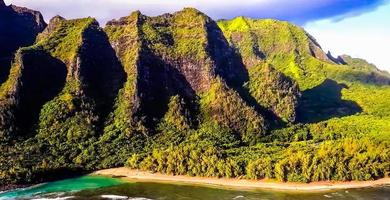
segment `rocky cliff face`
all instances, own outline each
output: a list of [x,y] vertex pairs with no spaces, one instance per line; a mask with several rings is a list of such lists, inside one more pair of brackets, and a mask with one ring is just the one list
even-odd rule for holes
[[13,58],[13,56],[17,49],[24,46],[28,46],[33,44],[38,33],[42,31],[46,26],[42,16],[39,12],[25,8],[12,5],[6,6],[3,0],[0,0],[0,42],[2,46],[0,50],[0,83],[3,83],[6,79],[8,75],[10,67],[10,63]]
[[[116,21],[109,22],[106,27],[111,42],[118,54],[120,59],[128,74],[127,83],[123,89],[123,94],[129,95],[124,103],[119,100],[118,104],[127,105],[130,111],[129,116],[121,118],[135,119],[144,119],[146,127],[153,127],[162,119],[168,108],[169,99],[177,95],[185,101],[194,121],[208,121],[210,117],[218,121],[225,121],[227,126],[235,129],[239,132],[246,132],[245,123],[250,123],[248,118],[239,120],[248,120],[243,124],[238,125],[237,119],[228,119],[235,117],[226,115],[220,116],[223,112],[227,113],[228,107],[222,107],[216,102],[209,102],[202,104],[202,98],[207,98],[213,87],[218,87],[217,93],[231,93],[233,101],[239,105],[235,109],[243,108],[244,112],[250,112],[259,120],[254,122],[260,128],[249,134],[260,134],[264,131],[264,119],[259,115],[244,101],[228,85],[234,81],[241,82],[245,74],[243,66],[239,64],[236,56],[224,38],[222,33],[213,20],[196,10],[192,9],[186,9],[173,14],[169,14],[156,17],[148,17],[136,12],[129,16]],[[219,110],[211,115],[206,114],[202,115],[202,110],[207,110],[207,107],[217,105]]]
[[[296,118],[296,110],[300,93],[299,89],[296,82],[290,78],[281,74],[280,67],[277,71],[272,65],[267,64],[267,60],[272,58],[277,57],[277,53],[282,52],[285,56],[299,49],[308,53],[320,54],[320,48],[314,39],[309,39],[304,47],[300,42],[290,43],[295,40],[295,27],[289,27],[292,25],[285,23],[281,23],[272,20],[256,21],[242,17],[238,17],[230,21],[219,21],[219,25],[230,44],[237,52],[240,56],[245,67],[249,71],[247,84],[254,101],[262,107],[271,111],[268,115],[274,116],[281,119],[286,122],[294,122]],[[271,35],[281,35],[280,38],[271,38]],[[278,26],[284,27],[279,29]]]
[[[94,19],[66,20],[62,18],[58,20],[54,19],[45,32],[39,37],[37,45],[19,50],[7,81],[1,86],[2,96],[2,105],[6,108],[2,115],[11,114],[15,119],[15,123],[11,125],[5,121],[2,130],[17,130],[10,133],[24,136],[28,134],[37,134],[46,137],[53,137],[53,133],[61,131],[57,129],[71,129],[73,123],[83,123],[86,132],[93,132],[98,129],[93,127],[102,121],[99,117],[103,118],[109,113],[118,90],[124,80],[124,72],[105,34]],[[56,125],[51,124],[52,120],[57,120]],[[39,128],[35,129],[37,123]]]
[[[2,111],[0,115],[4,119],[0,123],[0,129],[4,131],[2,135],[7,136],[23,133],[24,134],[29,134],[33,131],[32,128],[38,121],[40,110],[43,104],[50,100],[56,95],[57,95],[63,86],[66,75],[66,68],[63,63],[46,52],[37,50],[26,49],[22,49],[17,52],[13,66],[11,68],[11,73],[9,78],[0,88],[3,94],[1,99]],[[11,123],[6,121],[9,116],[12,119]]]

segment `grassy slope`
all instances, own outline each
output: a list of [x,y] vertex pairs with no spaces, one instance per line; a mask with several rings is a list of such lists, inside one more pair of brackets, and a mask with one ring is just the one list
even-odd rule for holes
[[[361,112],[350,116],[341,116],[322,120],[318,122],[307,124],[299,124],[282,129],[276,130],[264,140],[268,145],[275,146],[277,152],[266,153],[265,160],[249,165],[255,177],[275,177],[280,180],[286,180],[299,181],[333,179],[337,180],[352,179],[364,180],[377,176],[376,167],[372,166],[374,172],[369,172],[365,165],[366,161],[358,160],[361,170],[354,169],[354,159],[374,159],[378,157],[387,161],[381,167],[385,170],[388,166],[388,150],[390,138],[389,125],[390,121],[389,112],[390,103],[388,100],[390,96],[390,87],[384,84],[389,77],[387,73],[383,73],[374,68],[364,65],[360,67],[351,62],[352,66],[344,65],[337,65],[331,62],[319,60],[312,55],[309,48],[310,38],[304,30],[291,24],[274,20],[253,20],[240,17],[229,21],[220,21],[219,25],[230,42],[246,57],[255,57],[254,48],[265,55],[265,61],[283,73],[297,81],[304,96],[306,90],[317,87],[327,79],[333,80],[340,84],[347,85],[341,90],[340,99],[334,102],[351,101],[361,108]],[[327,156],[329,169],[320,168],[311,172],[310,166],[316,166],[306,162],[318,162],[320,155],[329,146],[351,155],[357,150],[371,153],[369,155],[359,152],[352,160],[346,161],[334,160]],[[262,167],[269,167],[263,162],[273,162],[274,157],[279,154],[283,159],[275,163],[274,174],[264,174]],[[337,163],[350,163],[348,175],[338,175],[346,172],[331,167],[339,167]],[[330,170],[336,171],[335,175],[329,177],[317,171]],[[329,99],[324,98],[312,103],[326,104]],[[377,145],[383,153],[368,149]],[[243,35],[251,35],[251,40],[244,36],[244,39],[236,39]],[[347,155],[334,155],[336,159],[348,157]],[[288,147],[280,149],[279,144]],[[330,154],[335,154],[335,151],[329,150]],[[332,93],[324,93],[329,96]],[[263,149],[262,144],[258,148]]]
[[[345,88],[341,90],[341,99],[353,101],[361,107],[362,111],[356,117],[364,115],[374,116],[380,118],[388,116],[390,103],[386,100],[389,96],[390,87],[382,84],[380,80],[383,78],[387,79],[389,76],[385,73],[381,73],[374,68],[364,67],[357,67],[345,65],[337,65],[330,62],[324,62],[312,56],[309,49],[309,38],[306,32],[302,29],[286,22],[282,22],[274,20],[254,20],[239,17],[231,21],[221,21],[219,25],[233,46],[237,43],[234,39],[234,35],[244,34],[249,31],[252,36],[252,42],[249,46],[257,46],[259,51],[263,52],[266,56],[265,61],[273,66],[278,70],[297,81],[301,90],[304,91],[319,86],[326,79],[330,79],[334,80],[339,84],[346,84]],[[238,40],[238,49],[244,55],[251,56],[255,53],[245,52],[249,47],[245,45],[246,48],[240,46],[241,40]]]

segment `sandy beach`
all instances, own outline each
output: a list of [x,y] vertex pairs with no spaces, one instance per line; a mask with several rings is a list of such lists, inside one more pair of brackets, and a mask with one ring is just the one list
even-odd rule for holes
[[270,189],[279,190],[302,191],[316,191],[320,190],[343,189],[369,187],[390,184],[390,178],[385,178],[373,181],[361,181],[339,182],[323,182],[301,183],[284,183],[268,180],[248,180],[244,179],[222,178],[209,178],[201,177],[179,176],[175,176],[158,173],[154,173],[138,170],[134,170],[124,167],[119,168],[115,168],[102,170],[91,173],[94,175],[99,175],[115,177],[119,177],[125,180],[132,181],[157,182],[197,184],[202,185],[230,188],[255,189]]

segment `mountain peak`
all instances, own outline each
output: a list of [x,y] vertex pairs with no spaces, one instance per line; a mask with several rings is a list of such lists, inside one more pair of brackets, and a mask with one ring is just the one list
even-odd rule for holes
[[[1,46],[0,55],[0,60],[9,60],[16,51],[20,47],[32,45],[34,42],[38,33],[42,31],[46,26],[46,24],[42,16],[38,11],[30,10],[30,9],[13,5],[7,6],[3,0],[0,0],[0,22],[1,26],[0,35],[0,42]],[[0,74],[7,74],[9,70],[9,61],[6,67],[1,66]],[[2,82],[4,77],[0,78],[0,82]]]
[[342,56],[340,56],[334,57],[330,51],[328,51],[326,55],[327,55],[327,57],[335,63],[338,64],[342,65],[346,65],[347,64],[344,60]]
[[49,23],[45,29],[42,33],[43,35],[48,34],[55,30],[60,24],[62,22],[66,20],[66,19],[58,15],[55,16],[51,19],[50,19]]
[[141,12],[140,10],[136,10],[136,11],[131,12],[130,16],[134,16],[137,17],[143,14]]
[[195,8],[191,7],[186,7],[184,8],[180,11],[178,12],[185,12],[189,13],[204,14],[202,12]]
[[[186,7],[181,10],[174,13],[172,14],[175,16],[181,16],[185,18],[189,18],[186,20],[193,19],[203,19],[207,20],[207,18],[210,22],[210,18],[207,15],[200,11],[195,8],[190,7]],[[200,17],[202,18],[197,18]]]
[[66,19],[59,15],[54,16],[52,19],[51,19],[49,23],[61,21],[66,20]]
[[128,24],[128,23],[140,21],[138,20],[143,16],[141,12],[138,10],[135,11],[131,12],[130,15],[109,21],[106,24],[106,26],[123,26]]
[[223,26],[223,28],[231,30],[244,31],[248,31],[250,29],[250,25],[248,23],[248,18],[246,18],[242,16],[234,18],[231,22],[231,24]]

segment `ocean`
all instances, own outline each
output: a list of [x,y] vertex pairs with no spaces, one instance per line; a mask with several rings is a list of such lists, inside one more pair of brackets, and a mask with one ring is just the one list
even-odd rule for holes
[[53,199],[58,200],[72,199],[77,200],[101,200],[105,199],[126,200],[188,200],[192,199],[199,200],[292,200],[311,200],[332,199],[337,200],[341,199],[350,200],[390,200],[390,186],[381,186],[355,189],[327,190],[312,192],[284,191],[256,189],[250,190],[245,190],[211,187],[198,185],[158,183],[148,182],[140,182],[134,181],[126,182],[120,179],[110,178],[98,176],[84,176],[82,177],[47,183],[36,185],[28,188],[18,189],[0,193],[0,200],[18,199],[22,200],[26,199],[45,200]]

